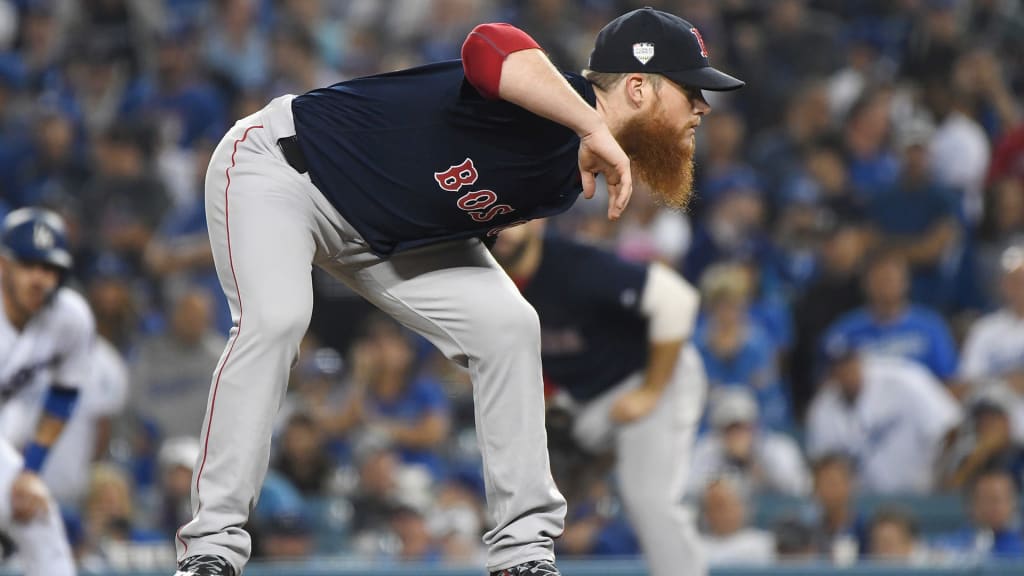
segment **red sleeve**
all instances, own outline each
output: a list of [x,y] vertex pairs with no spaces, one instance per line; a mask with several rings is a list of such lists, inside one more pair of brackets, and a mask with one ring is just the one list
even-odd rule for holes
[[500,23],[480,24],[472,30],[463,44],[461,53],[466,79],[487,99],[498,99],[501,70],[504,60],[510,53],[540,47],[527,33],[511,25]]

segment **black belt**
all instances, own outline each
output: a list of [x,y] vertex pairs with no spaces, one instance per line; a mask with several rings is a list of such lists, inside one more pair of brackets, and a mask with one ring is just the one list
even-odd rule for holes
[[295,135],[278,139],[278,145],[281,149],[286,162],[300,174],[304,174],[308,171],[306,159],[298,142],[298,137]]

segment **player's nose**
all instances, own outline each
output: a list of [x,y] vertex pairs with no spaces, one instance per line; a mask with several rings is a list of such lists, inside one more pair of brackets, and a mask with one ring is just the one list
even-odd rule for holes
[[712,108],[703,96],[703,94],[698,92],[698,96],[692,99],[693,110],[698,116],[702,116],[711,112]]

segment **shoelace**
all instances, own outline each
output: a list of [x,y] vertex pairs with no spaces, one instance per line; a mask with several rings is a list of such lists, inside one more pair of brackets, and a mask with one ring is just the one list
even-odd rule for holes
[[211,555],[209,556],[195,556],[189,559],[182,565],[181,569],[194,571],[200,569],[211,569],[227,576],[233,575],[233,567],[224,559],[220,557]]

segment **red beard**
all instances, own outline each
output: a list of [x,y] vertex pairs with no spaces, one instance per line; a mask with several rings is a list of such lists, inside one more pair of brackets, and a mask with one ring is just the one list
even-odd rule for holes
[[651,189],[655,201],[660,205],[685,211],[692,195],[694,139],[687,134],[689,126],[679,129],[673,128],[659,116],[636,116],[625,122],[616,134],[616,139],[631,161],[631,170],[635,178]]

